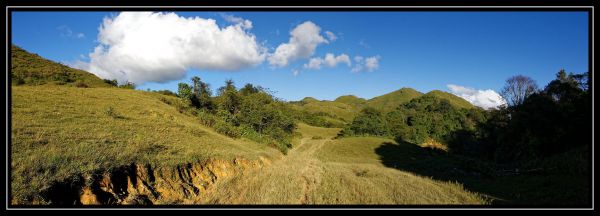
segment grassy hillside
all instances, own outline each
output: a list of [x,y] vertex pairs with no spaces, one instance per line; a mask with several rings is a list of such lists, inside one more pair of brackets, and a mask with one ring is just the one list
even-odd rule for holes
[[48,84],[67,85],[71,86],[75,85],[91,87],[110,87],[104,81],[93,74],[85,71],[71,68],[65,65],[48,60],[41,57],[39,55],[30,53],[13,44],[11,47],[11,76],[13,85],[35,85]]
[[364,106],[367,101],[366,99],[360,98],[356,96],[352,95],[343,95],[345,96],[341,96],[335,99],[334,102],[344,103],[347,104],[359,107]]
[[217,158],[229,159],[235,157],[255,159],[259,156],[272,157],[280,155],[278,151],[265,145],[243,140],[235,140],[219,134],[201,125],[196,117],[183,114],[167,103],[176,103],[177,98],[156,93],[116,88],[77,88],[62,86],[47,85],[43,86],[12,86],[11,149],[12,167],[12,197],[18,199],[24,199],[33,195],[50,186],[53,182],[61,180],[78,173],[87,173],[97,170],[125,165],[133,162],[153,164],[157,166],[171,166]]
[[323,113],[328,116],[337,124],[341,123],[346,123],[352,120],[362,107],[351,104],[335,101],[320,101],[313,98],[306,98],[301,101],[292,103],[295,108],[299,110],[303,110],[313,114]]
[[402,88],[402,89],[373,98],[367,101],[366,105],[382,111],[384,112],[388,112],[393,110],[400,105],[422,95],[423,94],[411,88]]
[[473,108],[474,106],[465,100],[459,97],[449,93],[437,90],[432,91],[426,94],[417,91],[411,88],[402,88],[402,89],[366,100],[352,95],[347,95],[341,96],[332,101],[320,101],[311,97],[307,97],[300,101],[292,103],[296,109],[306,111],[315,114],[325,114],[329,122],[334,123],[333,125],[341,125],[349,123],[356,117],[363,108],[368,107],[374,108],[385,113],[395,110],[399,106],[424,95],[428,95],[447,100],[453,105],[459,108]]
[[450,93],[438,90],[434,90],[429,92],[425,95],[429,95],[434,96],[441,99],[445,99],[447,100],[453,105],[460,108],[464,108],[469,109],[474,107],[472,104],[462,98]]

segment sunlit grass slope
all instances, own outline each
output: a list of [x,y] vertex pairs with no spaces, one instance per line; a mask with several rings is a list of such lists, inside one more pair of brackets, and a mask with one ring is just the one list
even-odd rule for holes
[[400,105],[420,96],[423,94],[411,88],[402,88],[402,89],[369,99],[366,103],[367,106],[378,109],[382,111],[387,112],[391,111],[395,109]]
[[52,84],[72,86],[75,85],[91,87],[108,87],[110,86],[101,79],[93,74],[82,70],[72,68],[62,64],[48,60],[36,54],[30,53],[13,44],[11,47],[11,76],[13,84],[35,85],[46,84]]
[[446,92],[438,90],[434,90],[429,92],[425,95],[429,95],[434,96],[441,99],[445,99],[449,101],[451,105],[453,105],[459,108],[463,108],[468,109],[475,107],[473,105],[464,99],[453,94]]
[[79,88],[49,85],[42,86],[12,86],[11,148],[12,188],[13,197],[18,198],[38,193],[51,185],[53,181],[59,181],[75,174],[125,165],[133,162],[152,164],[158,166],[172,166],[185,163],[203,161],[208,159],[241,157],[249,159],[255,159],[260,156],[270,157],[281,155],[278,151],[265,145],[243,140],[235,140],[219,134],[201,125],[195,117],[179,113],[175,107],[164,102],[176,102],[177,98],[156,93],[116,88]]
[[307,112],[316,114],[319,113],[324,113],[331,117],[328,120],[336,124],[343,123],[351,122],[356,115],[361,109],[361,106],[351,103],[347,103],[335,101],[320,101],[310,97],[304,99],[298,103],[294,103],[293,106],[297,109],[307,111]]

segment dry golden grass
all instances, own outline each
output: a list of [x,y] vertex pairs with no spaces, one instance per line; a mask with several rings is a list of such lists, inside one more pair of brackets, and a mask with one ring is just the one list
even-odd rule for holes
[[[392,141],[379,138],[347,138],[339,140],[332,140],[340,129],[328,129],[299,124],[299,130],[303,135],[300,145],[291,151],[286,157],[276,161],[270,166],[258,170],[242,173],[234,177],[229,181],[220,182],[201,198],[202,203],[209,204],[488,204],[485,200],[478,195],[466,190],[459,184],[434,180],[383,166],[374,150],[383,143]],[[311,139],[315,136],[320,136],[325,139]]]
[[423,143],[418,146],[420,146],[424,148],[427,148],[440,150],[446,152],[448,152],[448,148],[447,145],[445,145],[431,138],[427,138]]

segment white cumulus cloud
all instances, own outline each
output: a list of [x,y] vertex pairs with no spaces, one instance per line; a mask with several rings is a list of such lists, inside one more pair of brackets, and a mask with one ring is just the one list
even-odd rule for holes
[[447,86],[453,94],[458,96],[468,101],[474,105],[481,107],[485,109],[495,108],[502,105],[506,104],[506,102],[498,93],[493,90],[489,89],[485,90],[477,90],[472,88],[449,84]]
[[307,58],[313,55],[318,45],[324,43],[330,42],[327,40],[320,34],[321,28],[312,22],[311,21],[307,21],[295,27],[290,33],[291,36],[289,42],[280,44],[268,58],[269,64],[274,66],[281,67],[287,66],[292,61],[303,58]]
[[345,63],[349,68],[352,64],[350,58],[347,54],[341,54],[337,56],[331,53],[327,53],[324,58],[317,57],[313,58],[310,59],[308,63],[304,64],[304,68],[311,69],[321,69],[322,65],[325,65],[332,68],[337,66],[337,65],[341,63]]
[[378,55],[369,57],[356,56],[354,57],[355,63],[356,61],[355,67],[353,67],[351,71],[355,73],[360,72],[365,70],[369,72],[376,71],[379,67],[379,61],[381,57]]
[[106,17],[99,28],[98,40],[100,44],[89,54],[90,62],[86,64],[80,64],[79,68],[88,70],[102,78],[116,79],[120,82],[129,81],[141,84],[148,81],[159,82],[182,79],[189,68],[225,71],[235,71],[254,66],[263,62],[266,57],[266,49],[257,42],[255,36],[247,31],[253,26],[250,21],[231,16],[224,19],[234,24],[220,28],[213,19],[206,19],[199,17],[183,17],[173,13],[135,12],[123,12],[112,18]]

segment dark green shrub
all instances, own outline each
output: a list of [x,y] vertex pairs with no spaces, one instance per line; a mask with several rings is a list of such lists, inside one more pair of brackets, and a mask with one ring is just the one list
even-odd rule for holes
[[76,87],[81,88],[88,88],[89,86],[85,83],[81,81],[77,81],[75,84]]
[[240,132],[235,127],[231,125],[221,121],[216,121],[213,127],[215,130],[217,132],[233,138],[239,138],[240,136]]

